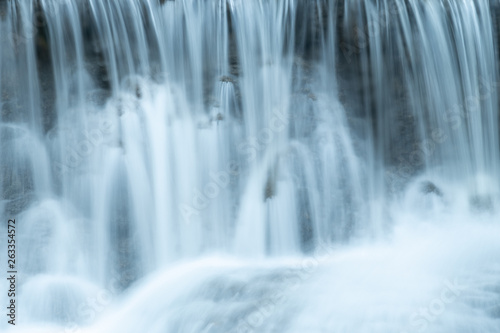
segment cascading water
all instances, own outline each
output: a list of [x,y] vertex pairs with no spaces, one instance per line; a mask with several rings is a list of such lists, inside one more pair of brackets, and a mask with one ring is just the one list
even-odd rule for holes
[[[499,59],[500,2],[491,0],[80,0],[0,0],[0,171],[2,231],[0,245],[7,252],[7,219],[17,219],[17,327],[3,319],[0,328],[9,332],[357,332],[500,332],[500,218]],[[2,304],[8,304],[7,285],[2,284]]]

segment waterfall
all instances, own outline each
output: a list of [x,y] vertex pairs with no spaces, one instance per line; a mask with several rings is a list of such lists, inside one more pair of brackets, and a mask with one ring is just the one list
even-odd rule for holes
[[[499,58],[500,4],[493,0],[0,0],[0,213],[2,220],[17,219],[18,328],[27,332],[349,332],[500,332],[499,246],[500,174]],[[7,248],[7,226],[0,233],[2,250]],[[12,326],[3,319],[1,329]]]

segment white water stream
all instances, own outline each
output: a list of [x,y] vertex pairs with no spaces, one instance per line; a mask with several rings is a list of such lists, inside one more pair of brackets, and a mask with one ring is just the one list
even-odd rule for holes
[[[11,327],[3,314],[0,330],[10,332],[178,332],[401,333],[424,332],[441,333],[500,332],[500,175],[498,41],[500,6],[496,0],[165,0],[0,0],[0,217],[17,221],[18,299],[16,327]],[[7,232],[2,228],[0,246],[6,250]],[[0,299],[7,303],[5,278]]]

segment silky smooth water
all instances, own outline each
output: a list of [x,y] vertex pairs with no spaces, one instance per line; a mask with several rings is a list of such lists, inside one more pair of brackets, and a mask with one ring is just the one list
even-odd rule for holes
[[[0,167],[0,216],[17,220],[18,308],[16,332],[329,332],[500,332],[500,171],[498,41],[500,6],[495,0],[337,0],[80,0],[0,0]],[[5,319],[0,328],[9,329]],[[1,245],[8,237],[3,231]]]

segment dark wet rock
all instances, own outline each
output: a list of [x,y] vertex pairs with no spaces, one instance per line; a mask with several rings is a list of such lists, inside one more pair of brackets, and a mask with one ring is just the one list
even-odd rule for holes
[[14,216],[25,210],[25,209],[29,207],[35,198],[34,191],[34,181],[32,173],[28,165],[15,168],[7,162],[1,164],[1,171],[3,182],[1,196],[3,200],[5,212],[9,215]]
[[100,54],[88,62],[87,69],[94,79],[98,87],[105,90],[110,91],[111,89],[111,80],[110,75],[107,64]]
[[[379,24],[385,28],[383,33],[389,33],[381,37],[370,36],[370,23],[365,15],[359,14],[365,12],[368,2],[360,2],[355,4],[345,6],[346,10],[338,13],[337,37],[336,68],[340,90],[340,98],[343,105],[347,106],[348,118],[351,126],[351,119],[369,119],[366,128],[353,133],[362,139],[375,140],[376,156],[381,156],[385,164],[397,170],[404,169],[411,170],[412,175],[418,172],[425,166],[420,155],[415,154],[415,146],[421,142],[417,129],[418,120],[413,116],[408,98],[410,89],[407,85],[404,76],[406,63],[409,56],[405,50],[394,50],[391,31],[396,28],[396,24],[382,16]],[[374,46],[381,52],[381,68],[374,69],[366,63]],[[387,73],[384,83],[380,81],[376,74],[378,70]]]
[[[296,20],[294,45],[296,54],[297,54],[309,61],[314,60],[321,56],[320,50],[324,37],[328,35],[330,16],[333,11],[337,9],[338,5],[327,1],[320,1],[316,2],[310,1],[302,1],[298,3],[298,8]],[[288,38],[284,41],[288,42]],[[287,43],[285,47],[289,46]]]
[[8,0],[0,0],[0,20],[2,20],[2,21],[6,18],[7,10]]
[[270,199],[274,197],[276,193],[275,190],[276,192],[275,184],[271,181],[273,180],[268,179],[268,180],[266,183],[264,193],[264,198],[265,200]]
[[142,86],[141,78],[136,76],[130,76],[123,80],[122,84],[122,88],[126,91],[128,91],[132,93],[137,99],[141,99],[143,97],[144,93]]
[[232,83],[234,83],[234,79],[229,76],[222,76],[220,79],[221,82]]
[[489,195],[485,194],[481,195],[477,194],[472,196],[469,199],[469,203],[471,210],[472,210],[476,212],[483,212],[492,211],[494,207],[494,205],[493,198]]
[[268,199],[272,199],[277,193],[277,186],[275,176],[275,172],[270,172],[267,179],[264,190],[264,202]]
[[421,189],[422,193],[427,194],[433,194],[438,196],[441,197],[443,196],[443,193],[438,186],[436,186],[433,182],[429,181],[425,181],[421,183]]
[[47,133],[54,125],[57,121],[57,114],[55,106],[56,94],[52,59],[51,54],[49,32],[47,23],[47,19],[45,15],[42,6],[38,0],[35,4],[33,19],[33,24],[35,43],[35,48],[39,81],[42,115],[41,120],[44,132]]
[[24,130],[18,127],[4,126],[0,126],[0,150],[2,153],[2,158],[0,161],[0,192],[0,201],[4,206],[5,212],[9,215],[14,216],[27,208],[33,201],[35,196],[34,193],[35,189],[32,160],[31,162],[27,156],[20,156],[20,149],[27,146],[26,134]]

